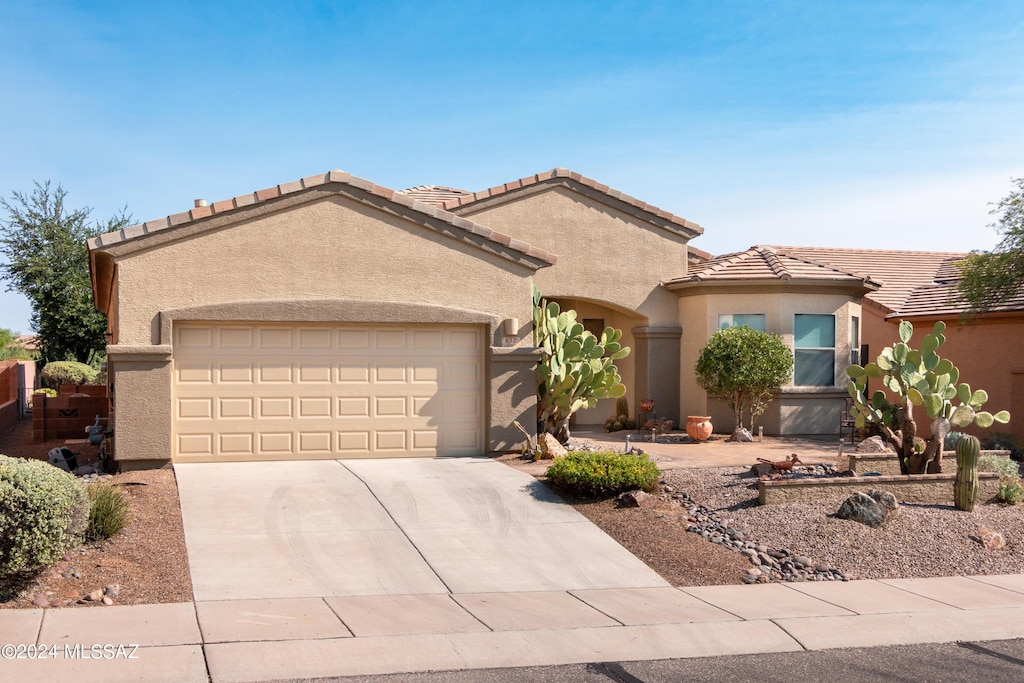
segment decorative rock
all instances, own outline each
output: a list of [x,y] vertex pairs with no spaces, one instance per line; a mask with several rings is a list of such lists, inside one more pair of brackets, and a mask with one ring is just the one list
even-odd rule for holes
[[37,594],[32,601],[32,605],[36,607],[44,608],[49,606],[49,601],[44,594]]
[[746,570],[746,574],[750,576],[757,577],[761,576],[762,574],[761,570],[756,567],[751,567]]
[[567,451],[552,434],[546,432],[538,435],[538,445],[541,451],[541,459],[549,459],[559,458],[566,455]]
[[999,532],[986,528],[982,528],[978,530],[977,539],[987,550],[992,551],[1001,549],[1005,547],[1006,543],[1004,536]]
[[875,435],[863,440],[857,447],[857,453],[881,453],[887,451],[887,446],[881,436]]
[[865,492],[856,492],[843,502],[836,514],[838,518],[856,521],[873,528],[878,528],[886,522],[891,514],[898,509],[898,503],[892,494],[884,491],[870,490]]
[[736,442],[753,442],[753,437],[750,431],[745,428],[738,428],[731,434],[730,440]]
[[104,597],[103,592],[100,588],[91,592],[86,596],[86,600],[96,602],[94,601],[99,601]]
[[112,597],[117,597],[119,594],[119,586],[115,584],[111,584],[104,587],[103,591],[104,595]]
[[750,473],[760,477],[770,475],[773,471],[773,467],[771,463],[756,463],[751,468]]
[[108,596],[103,596],[102,601],[103,605],[110,606],[114,604],[112,599]]
[[623,507],[644,507],[644,508],[656,506],[658,502],[658,498],[640,490],[635,490],[621,493],[617,499]]

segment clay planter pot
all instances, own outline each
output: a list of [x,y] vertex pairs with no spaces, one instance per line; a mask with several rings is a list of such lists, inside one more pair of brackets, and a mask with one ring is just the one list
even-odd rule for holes
[[687,416],[688,421],[685,428],[687,433],[693,441],[698,442],[707,440],[711,435],[713,431],[713,426],[710,420],[710,416]]

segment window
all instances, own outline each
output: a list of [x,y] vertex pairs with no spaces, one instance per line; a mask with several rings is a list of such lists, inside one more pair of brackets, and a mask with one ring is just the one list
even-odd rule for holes
[[795,359],[794,384],[798,386],[835,386],[835,316],[819,314],[795,314],[794,319],[794,353]]
[[766,322],[764,314],[720,314],[718,317],[718,329],[720,330],[735,327],[745,326],[755,330],[766,332]]
[[860,340],[859,317],[852,316],[850,326],[850,349],[851,353],[850,364],[861,365]]

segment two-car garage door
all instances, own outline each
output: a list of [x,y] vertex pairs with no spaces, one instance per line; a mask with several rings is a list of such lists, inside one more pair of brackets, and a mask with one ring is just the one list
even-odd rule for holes
[[483,453],[483,331],[472,326],[179,323],[174,329],[174,461],[196,461],[456,455],[473,455]]

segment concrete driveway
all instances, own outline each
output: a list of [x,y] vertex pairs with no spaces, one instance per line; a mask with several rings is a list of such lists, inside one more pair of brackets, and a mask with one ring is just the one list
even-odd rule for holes
[[346,596],[388,596],[667,587],[666,581],[528,475],[486,458],[454,458],[185,464],[175,466],[196,601],[211,601]]

